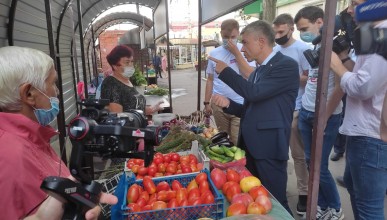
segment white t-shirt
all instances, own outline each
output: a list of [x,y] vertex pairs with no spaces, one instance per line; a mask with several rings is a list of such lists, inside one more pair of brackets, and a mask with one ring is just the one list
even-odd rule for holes
[[[317,89],[318,73],[319,68],[313,68],[315,69],[310,68],[309,71],[307,83],[305,88],[305,92],[302,98],[302,107],[309,111],[314,112],[315,112],[315,106]],[[329,71],[328,86],[328,90],[327,99],[329,100],[331,96],[335,86],[335,74],[331,71]],[[333,113],[334,114],[339,114],[342,112],[343,104],[341,100],[339,104],[336,108]]]
[[[280,45],[276,45],[273,49],[273,51],[278,52],[278,51],[285,55],[290,57],[294,59],[298,64],[300,77],[302,76],[304,70],[310,70],[310,66],[303,53],[304,51],[308,49],[312,49],[313,48],[309,45],[297,39],[294,43],[287,47],[283,47]],[[299,88],[298,95],[296,99],[296,105],[295,110],[297,110],[301,109],[302,103],[302,97],[305,92],[305,88],[301,86]]]
[[[213,75],[214,80],[213,81],[213,94],[218,94],[227,97],[237,103],[242,104],[243,104],[244,99],[222,81],[218,78],[218,74],[216,74],[215,69],[216,65],[214,61],[208,60],[208,64],[207,66],[206,73],[210,75]],[[211,51],[209,55],[215,58],[224,62],[236,72],[240,74],[239,68],[235,57],[230,51],[226,49],[222,46],[219,46]],[[256,67],[255,62],[250,62],[249,65],[254,67],[255,68]],[[240,51],[243,45],[238,43],[237,46]]]

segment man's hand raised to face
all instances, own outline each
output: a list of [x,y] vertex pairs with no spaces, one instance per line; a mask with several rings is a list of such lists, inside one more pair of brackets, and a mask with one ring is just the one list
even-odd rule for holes
[[219,74],[227,67],[229,66],[224,62],[215,58],[214,58],[210,56],[209,55],[208,59],[211,60],[216,63],[215,71],[218,75]]

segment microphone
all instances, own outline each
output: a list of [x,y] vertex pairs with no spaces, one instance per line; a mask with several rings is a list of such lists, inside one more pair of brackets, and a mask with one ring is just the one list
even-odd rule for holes
[[377,21],[387,19],[387,1],[385,0],[369,0],[361,4],[356,7],[356,20],[359,22],[364,22]]

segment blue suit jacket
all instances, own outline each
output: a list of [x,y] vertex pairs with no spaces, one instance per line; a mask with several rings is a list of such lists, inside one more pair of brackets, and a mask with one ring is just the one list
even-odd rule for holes
[[291,58],[277,52],[267,64],[261,68],[260,73],[254,82],[255,71],[251,74],[249,80],[246,80],[236,73],[229,67],[225,68],[218,77],[246,100],[243,105],[234,102],[230,100],[230,107],[224,109],[225,112],[241,117],[240,135],[239,142],[240,147],[247,147],[251,155],[256,159],[267,159],[288,160],[289,146],[289,141],[294,108],[299,86],[299,77],[298,64]]

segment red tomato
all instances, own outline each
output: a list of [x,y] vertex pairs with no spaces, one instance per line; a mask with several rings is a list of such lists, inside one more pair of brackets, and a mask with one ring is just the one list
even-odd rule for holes
[[148,170],[148,175],[153,177],[153,175],[154,177],[157,171],[157,167],[149,167]]
[[135,203],[131,203],[127,205],[130,209],[130,212],[140,212],[141,211],[141,207],[137,204]]
[[167,197],[168,201],[171,199],[176,198],[176,191],[169,190],[168,192],[167,190]]
[[171,186],[172,184],[172,190],[177,191],[179,190],[177,189],[183,188],[182,184],[177,180],[173,180]]
[[163,190],[162,190],[157,193],[157,197],[156,197],[158,201],[163,201],[167,202],[168,200],[167,195],[167,191]]
[[227,190],[230,186],[235,185],[239,185],[239,184],[233,181],[229,181],[227,182],[223,185],[222,190],[223,194],[226,195]]
[[213,204],[215,201],[213,194],[209,191],[207,191],[201,194],[201,198],[202,204]]
[[191,173],[192,171],[191,167],[183,167],[182,170],[183,173]]
[[188,200],[188,205],[193,206],[201,205],[202,203],[202,201],[200,197],[196,198],[192,198]]
[[247,209],[245,205],[241,203],[233,203],[235,204],[231,204],[227,210],[227,217],[237,215],[245,214],[247,213]]
[[197,163],[196,166],[198,171],[203,170],[203,163]]
[[176,198],[178,203],[180,204],[181,202],[182,201],[187,199],[187,190],[185,188],[181,188],[177,190],[176,193]]
[[127,195],[127,201],[128,205],[130,203],[134,203],[138,200],[140,193],[139,189],[137,188],[140,187],[136,184],[133,184],[133,185],[129,187]]
[[143,176],[142,175],[138,175],[137,174],[136,179],[140,179],[139,180],[143,179]]
[[147,204],[147,201],[143,198],[139,198],[136,203],[141,207],[139,208],[141,208]]
[[139,197],[139,199],[142,198],[147,202],[148,202],[150,197],[149,196],[148,192],[147,191],[143,191],[143,193],[142,191]]
[[142,165],[144,161],[143,159],[134,159],[134,163],[137,165]]
[[206,181],[207,181],[207,177],[208,178],[206,173],[199,173],[195,178],[195,180],[200,186],[201,182]]
[[226,174],[221,170],[217,168],[216,168],[212,170],[210,176],[215,185],[219,190],[222,189],[223,184],[226,182]]
[[229,202],[231,202],[234,195],[241,193],[241,190],[239,185],[233,185],[229,187],[228,188],[226,192],[226,197]]
[[192,165],[192,163],[197,164],[198,162],[198,160],[196,156],[192,154],[189,154],[189,161]]
[[159,172],[156,172],[154,176],[155,177],[160,177],[164,176],[164,174]]
[[184,162],[188,164],[190,160],[188,155],[183,155],[185,156],[180,156],[180,159],[179,160],[181,164]]
[[154,158],[153,162],[157,165],[158,165],[162,163],[163,163],[163,159],[159,157],[160,158]]
[[171,160],[177,162],[179,162],[180,158],[180,155],[176,153],[172,153],[171,156]]
[[144,176],[148,174],[148,168],[146,167],[141,166],[140,168],[139,166],[138,173],[138,174]]
[[166,172],[173,174],[175,174],[177,170],[176,166],[171,164],[169,164],[166,168]]
[[147,211],[152,210],[152,205],[148,205],[148,204],[144,206],[141,208],[141,211]]
[[132,162],[128,162],[127,164],[127,168],[130,169],[132,169],[133,165],[136,165]]
[[163,190],[166,191],[170,190],[170,186],[169,186],[168,182],[164,181],[160,182],[159,182],[156,187],[156,192],[159,192]]
[[191,163],[190,166],[190,167],[192,171],[193,172],[197,172],[198,171],[195,163]]
[[260,186],[256,186],[250,189],[248,193],[250,194],[254,201],[258,196],[262,195],[267,196],[268,196],[268,192],[262,185]]
[[230,169],[227,169],[227,171],[226,175],[227,181],[233,181],[239,183],[240,181],[240,177],[238,173],[234,170]]
[[160,163],[158,166],[158,172],[163,173],[165,173],[166,169],[166,168],[165,164]]
[[199,198],[200,196],[200,192],[198,188],[193,188],[195,189],[191,189],[188,193],[188,201],[189,201],[193,198]]
[[188,200],[187,199],[183,199],[179,204],[179,206],[188,206]]
[[154,202],[152,206],[152,210],[158,210],[165,209],[167,208],[167,204],[165,202],[161,201],[158,201]]
[[207,181],[202,181],[199,185],[199,189],[201,192],[204,191],[211,189],[210,188],[208,181],[206,180]]
[[169,163],[171,160],[171,156],[168,154],[164,155],[163,154],[163,159],[165,163]]
[[176,198],[172,198],[169,202],[168,201],[167,208],[175,208],[179,206],[178,202],[177,202]]
[[143,179],[143,185],[145,190],[150,194],[154,194],[156,191],[156,187],[153,181],[149,176],[145,176]]
[[156,195],[156,193],[155,193],[151,195],[147,203],[147,204],[152,206],[154,202],[158,201],[157,200]]
[[131,171],[135,174],[137,174],[138,173],[139,165],[135,164],[134,166],[133,164]]
[[271,211],[272,207],[272,204],[270,200],[267,196],[261,195],[256,198],[255,202],[262,206],[265,210],[267,212],[263,213],[266,214]]
[[154,158],[163,157],[163,154],[162,154],[158,152],[156,154],[155,152]]

